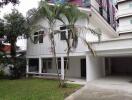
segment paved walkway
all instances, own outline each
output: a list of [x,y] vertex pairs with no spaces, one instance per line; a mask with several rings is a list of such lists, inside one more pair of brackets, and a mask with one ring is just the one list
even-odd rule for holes
[[132,77],[110,77],[102,79],[101,79],[90,82],[84,87],[78,91],[73,94],[74,95],[69,96],[66,100],[132,100],[132,83],[130,82],[132,79]]

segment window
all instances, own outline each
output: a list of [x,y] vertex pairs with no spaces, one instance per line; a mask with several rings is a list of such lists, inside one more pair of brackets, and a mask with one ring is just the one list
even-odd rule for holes
[[66,39],[69,35],[72,40],[73,36],[70,36],[70,35],[72,31],[69,29],[65,27],[67,26],[63,26],[61,27],[60,28],[61,32],[60,36],[60,40],[66,40]]
[[[58,69],[61,69],[61,58],[58,58]],[[64,58],[64,68],[66,69],[67,59],[68,58]],[[69,65],[68,68],[67,69],[69,69]]]
[[66,40],[66,26],[61,26],[63,27],[60,27],[61,32],[62,31],[60,35],[60,40]]
[[44,31],[38,31],[40,32],[35,32],[34,35],[34,43],[38,44],[36,43],[40,42],[38,43],[43,43],[43,39]]
[[35,58],[31,59],[29,59],[29,72],[38,72],[39,68],[39,59]]
[[38,40],[38,32],[35,32],[34,35],[34,43],[36,44]]
[[46,59],[43,59],[43,63],[42,66],[43,64],[42,69],[42,73],[47,73],[48,71],[48,69],[52,69],[52,59],[50,58]]
[[62,31],[61,34],[61,40],[66,40],[66,31]]
[[132,24],[132,18],[130,21],[130,24]]
[[129,7],[132,8],[132,3],[131,4],[130,2]]
[[39,31],[39,43],[43,43],[43,39],[44,31]]

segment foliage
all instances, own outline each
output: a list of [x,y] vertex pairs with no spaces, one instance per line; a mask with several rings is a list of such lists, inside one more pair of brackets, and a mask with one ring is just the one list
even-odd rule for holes
[[13,79],[18,79],[25,76],[26,68],[26,60],[21,58],[17,58],[17,60],[15,64],[13,64],[13,67],[10,67],[10,71],[11,75],[10,78]]
[[15,58],[16,56],[16,41],[18,36],[25,36],[26,38],[28,31],[28,29],[26,20],[21,13],[19,13],[15,8],[14,10],[13,8],[12,13],[5,15],[4,17],[5,23],[6,21],[4,28],[5,28],[4,33],[6,33],[5,36],[6,34],[7,38],[6,42],[9,42],[11,45],[11,54],[12,58]]
[[0,7],[4,7],[3,6],[8,4],[9,3],[15,4],[19,3],[19,0],[1,0],[0,3]]
[[4,72],[1,68],[0,70],[0,79],[3,79],[4,77]]

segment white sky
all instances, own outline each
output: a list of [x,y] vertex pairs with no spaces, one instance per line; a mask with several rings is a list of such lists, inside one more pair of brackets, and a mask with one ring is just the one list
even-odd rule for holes
[[3,18],[3,15],[6,14],[10,13],[12,11],[10,10],[14,8],[18,9],[19,13],[20,12],[25,16],[26,16],[26,12],[30,9],[33,8],[37,8],[38,4],[38,2],[41,0],[20,0],[20,4],[14,6],[11,4],[7,4],[9,5],[4,6],[4,8],[0,8],[0,18]]

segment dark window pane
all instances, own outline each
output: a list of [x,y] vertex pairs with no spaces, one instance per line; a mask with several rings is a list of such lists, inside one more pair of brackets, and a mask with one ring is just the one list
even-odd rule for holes
[[62,31],[60,35],[61,35],[61,40],[66,40],[66,31]]
[[48,61],[48,68],[51,69],[52,67],[52,61]]
[[29,59],[29,71],[32,72],[38,72],[39,64],[39,59]]
[[61,60],[61,58],[58,58],[58,60]]
[[38,32],[35,32],[34,35],[38,35]]
[[34,43],[37,43],[38,39],[38,36],[34,36]]
[[58,64],[58,69],[61,69],[61,61],[59,59]]
[[39,35],[39,43],[43,43],[43,35]]
[[69,65],[68,67],[67,64],[67,60],[65,60],[64,63],[64,67],[66,70],[66,65],[67,67],[67,69],[69,69]]
[[39,35],[43,35],[44,33],[44,31],[39,31]]
[[62,26],[61,28],[60,26],[60,30],[65,30],[66,28],[66,26]]

